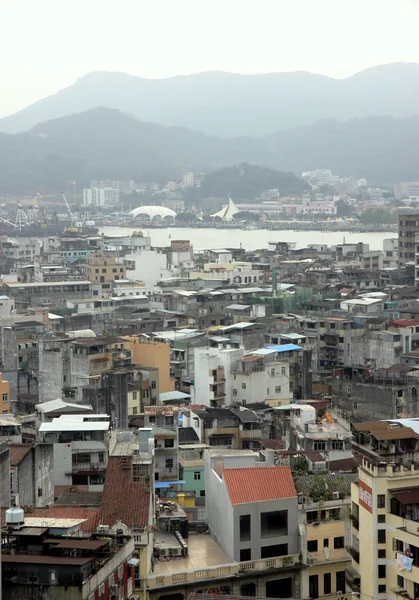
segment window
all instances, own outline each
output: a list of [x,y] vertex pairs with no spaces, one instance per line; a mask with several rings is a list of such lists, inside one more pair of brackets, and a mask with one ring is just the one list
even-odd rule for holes
[[314,600],[318,598],[319,597],[318,580],[318,575],[313,575],[309,576],[309,597]]
[[381,559],[385,559],[386,557],[386,551],[385,549],[382,549],[378,550],[378,558]]
[[341,516],[341,512],[339,508],[335,509],[330,509],[329,512],[329,518],[335,520],[340,520]]
[[2,395],[2,401],[3,403],[7,403],[8,401],[8,393],[6,393]]
[[133,400],[137,400],[137,392],[132,392],[132,398]]
[[326,442],[324,441],[314,441],[314,448],[312,448],[316,451],[322,451],[326,450]]
[[385,508],[385,496],[384,494],[381,494],[377,495],[377,508]]
[[332,450],[343,450],[343,441],[332,441]]
[[201,480],[201,473],[199,470],[198,472],[194,472],[194,480]]
[[272,368],[271,371],[271,376],[275,376],[275,368]]
[[286,369],[285,367],[281,367],[281,374],[284,375],[286,374]]
[[288,544],[277,544],[279,545],[274,545],[261,547],[261,557],[262,559],[288,555]]
[[281,511],[276,511],[261,513],[261,537],[264,538],[273,537],[277,537],[287,535],[288,531],[288,511],[285,510]]
[[324,548],[328,548],[329,546],[329,539],[327,538],[326,537],[323,541],[323,546]]
[[113,268],[112,271],[113,273],[117,273],[117,269],[115,268]]
[[200,497],[205,497],[205,490],[201,490],[200,493]]
[[166,439],[165,438],[164,443],[165,448],[173,448],[174,446],[174,440],[172,439]]
[[340,537],[335,537],[334,540],[334,549],[340,549],[344,548],[344,537],[342,536]]
[[174,465],[174,460],[171,458],[165,460],[165,465],[167,469],[172,469]]
[[381,594],[385,594],[386,592],[386,585],[381,584],[381,585],[378,586],[378,593]]
[[378,565],[378,578],[381,579],[385,578],[386,576],[386,565]]
[[251,537],[251,516],[249,515],[242,515],[239,517],[240,529],[240,540],[241,542],[246,541],[250,541]]
[[103,268],[102,271],[102,273],[106,273],[106,268]]
[[246,389],[246,383],[242,383],[242,389]]
[[150,416],[149,419],[149,424],[155,424],[156,418],[155,416]]
[[42,497],[42,488],[40,487],[39,486],[37,491],[38,497]]
[[384,529],[379,529],[378,532],[378,543],[386,543],[386,530]]
[[132,412],[135,416],[137,413],[137,407],[133,407]]
[[241,549],[240,552],[240,562],[250,561],[251,559],[251,549],[249,548],[247,549]]
[[331,594],[331,573],[326,573],[324,574],[323,585],[323,593],[324,595]]
[[307,548],[308,552],[317,552],[318,550],[318,541],[316,540],[311,540],[307,542]]
[[384,514],[379,514],[377,517],[378,524],[379,523],[385,523],[386,521],[386,515]]
[[156,381],[152,381],[151,383],[151,387],[152,389],[156,389]]
[[240,595],[243,597],[255,597],[256,595],[256,584],[254,583],[249,583],[241,586],[240,591]]
[[345,571],[340,571],[336,572],[336,592],[340,592],[345,593]]
[[397,586],[402,589],[404,589],[404,577],[403,577],[399,575],[397,577]]
[[281,386],[275,386],[275,393],[281,393]]
[[237,389],[233,389],[232,392],[234,397],[238,396],[237,395]]

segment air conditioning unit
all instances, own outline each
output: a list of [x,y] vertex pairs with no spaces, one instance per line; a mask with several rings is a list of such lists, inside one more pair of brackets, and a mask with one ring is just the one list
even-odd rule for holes
[[335,500],[339,499],[339,492],[335,491],[333,492],[332,493],[332,498],[333,500],[337,499]]
[[307,559],[308,565],[312,565],[315,564],[316,561],[315,558],[311,557],[308,557],[308,561]]
[[169,556],[170,554],[170,550],[167,548],[160,548],[159,551],[159,556]]
[[181,548],[172,548],[171,551],[171,555],[174,556],[181,556],[182,551]]

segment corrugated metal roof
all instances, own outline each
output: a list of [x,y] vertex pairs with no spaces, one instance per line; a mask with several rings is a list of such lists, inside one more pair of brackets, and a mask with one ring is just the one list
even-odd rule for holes
[[230,499],[231,505],[274,500],[293,497],[297,496],[291,471],[289,467],[275,466],[270,467],[256,467],[246,468],[224,469],[223,474],[224,479]]

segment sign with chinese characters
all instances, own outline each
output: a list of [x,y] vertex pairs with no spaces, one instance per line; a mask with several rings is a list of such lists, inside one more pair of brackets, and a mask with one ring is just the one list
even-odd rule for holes
[[358,482],[359,498],[359,505],[366,509],[368,512],[372,513],[372,489],[368,485],[361,481]]

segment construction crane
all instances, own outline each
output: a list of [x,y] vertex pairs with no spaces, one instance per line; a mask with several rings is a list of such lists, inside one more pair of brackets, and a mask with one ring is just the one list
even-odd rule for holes
[[69,215],[71,220],[71,222],[75,222],[77,218],[76,216],[71,210],[65,194],[63,190],[62,189],[61,194],[62,196],[64,201]]

